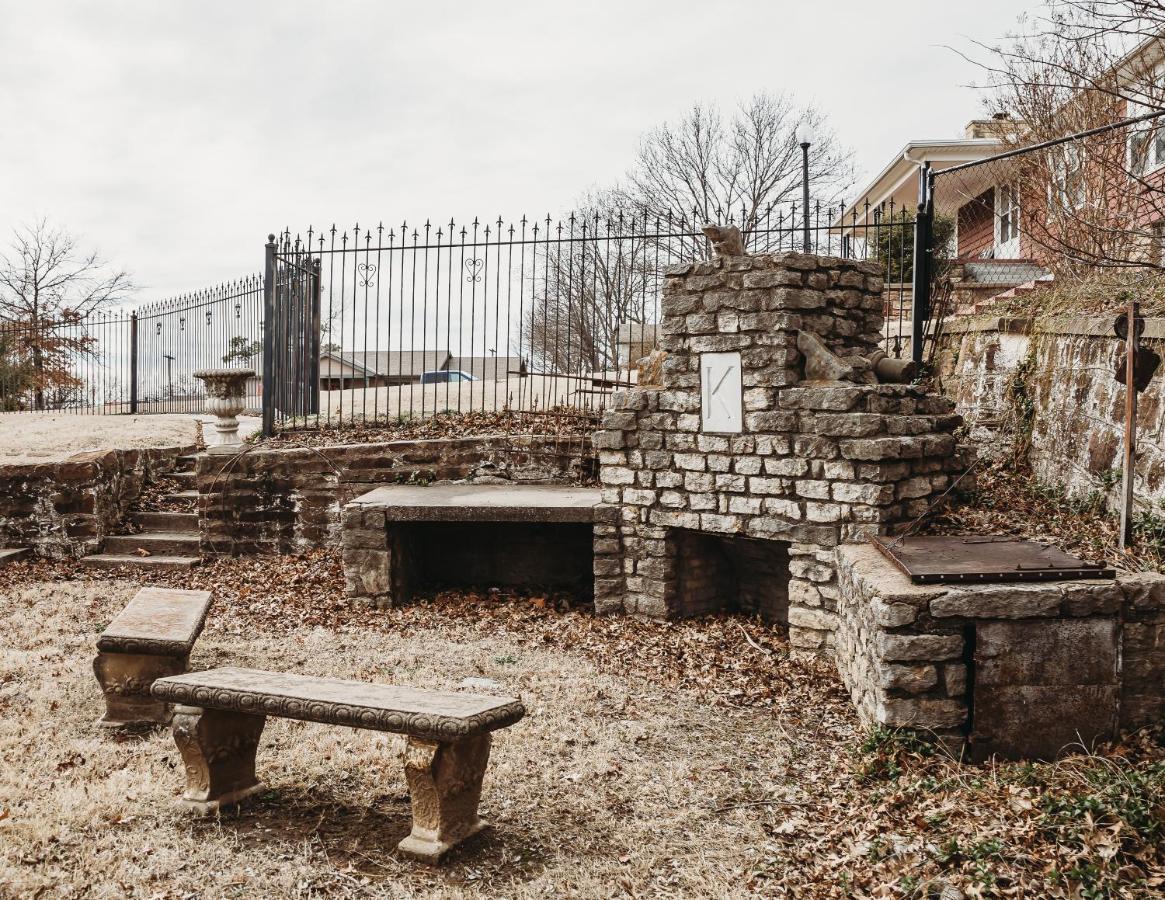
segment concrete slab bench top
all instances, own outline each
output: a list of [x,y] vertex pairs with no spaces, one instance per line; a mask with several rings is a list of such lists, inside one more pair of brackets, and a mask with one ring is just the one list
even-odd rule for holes
[[439,741],[453,741],[511,725],[523,717],[526,709],[518,699],[468,694],[432,691],[399,686],[242,668],[226,667],[157,680],[151,691],[156,698],[186,706],[242,712],[391,732]]
[[151,587],[141,588],[97,639],[98,653],[92,666],[106,702],[106,711],[99,724],[107,727],[146,726],[169,723],[172,711],[169,704],[153,697],[149,690],[156,679],[185,673],[192,647],[202,631],[212,598],[211,592]]
[[178,656],[188,656],[202,630],[211,601],[211,592],[149,587],[141,589],[98,638],[97,645],[99,651],[113,653],[147,653]]
[[387,485],[379,487],[355,499],[349,506],[384,510],[390,519],[397,521],[462,522],[519,522],[588,523],[594,521],[594,507],[600,503],[602,493],[597,489],[568,486],[509,484],[502,485],[436,484],[428,486],[402,485]]

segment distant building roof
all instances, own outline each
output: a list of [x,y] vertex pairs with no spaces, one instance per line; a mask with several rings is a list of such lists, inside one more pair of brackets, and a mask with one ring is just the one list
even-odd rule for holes
[[423,372],[444,369],[451,357],[447,350],[429,350],[425,351],[354,351],[326,352],[321,355],[321,377],[352,377],[395,376],[418,379]]
[[452,371],[456,370],[466,372],[481,380],[504,380],[520,370],[521,362],[520,357],[510,356],[494,356],[461,356],[451,357],[444,368]]

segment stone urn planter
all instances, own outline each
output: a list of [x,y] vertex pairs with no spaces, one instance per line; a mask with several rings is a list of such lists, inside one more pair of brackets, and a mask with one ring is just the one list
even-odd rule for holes
[[238,436],[239,423],[237,417],[245,408],[244,394],[247,380],[257,375],[253,369],[201,369],[193,373],[194,377],[203,381],[207,391],[206,411],[216,417],[215,427],[219,437],[219,445],[210,448],[211,452],[230,452],[221,448],[232,448],[240,444]]

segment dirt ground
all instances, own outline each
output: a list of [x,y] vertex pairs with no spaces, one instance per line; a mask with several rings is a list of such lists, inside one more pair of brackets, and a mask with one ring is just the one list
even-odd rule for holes
[[[481,807],[493,830],[456,851],[440,870],[396,858],[393,850],[410,825],[398,736],[280,720],[268,722],[257,759],[268,789],[253,807],[209,819],[193,820],[174,806],[182,785],[181,761],[166,730],[123,736],[95,727],[103,703],[90,667],[96,635],[139,586],[122,575],[94,581],[69,564],[19,563],[4,570],[0,603],[6,638],[0,645],[0,897],[711,897],[1078,897],[1081,883],[1108,886],[1094,897],[1153,897],[1165,881],[1156,804],[1165,793],[1165,752],[1145,734],[1104,756],[1051,765],[964,767],[904,738],[863,732],[830,665],[792,660],[782,632],[747,618],[723,616],[672,624],[596,616],[545,596],[512,597],[493,592],[445,595],[387,612],[348,607],[339,593],[336,557],[319,553],[305,558],[224,560],[156,580],[215,589],[217,603],[190,663],[194,668],[234,664],[455,690],[468,677],[491,678],[527,704],[528,717],[496,735]],[[1115,795],[1093,776],[1119,773]]]
[[0,413],[0,464],[37,463],[60,461],[79,453],[117,448],[170,447],[193,446],[198,436],[197,417],[184,415],[113,416],[91,415],[61,415],[46,413]]

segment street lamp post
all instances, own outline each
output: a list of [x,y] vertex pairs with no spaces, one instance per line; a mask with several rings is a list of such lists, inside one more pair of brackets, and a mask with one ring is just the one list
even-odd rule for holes
[[812,244],[810,232],[809,191],[809,149],[814,137],[811,125],[807,122],[802,122],[798,127],[796,133],[796,139],[802,150],[802,179],[803,219],[803,252],[812,253]]

